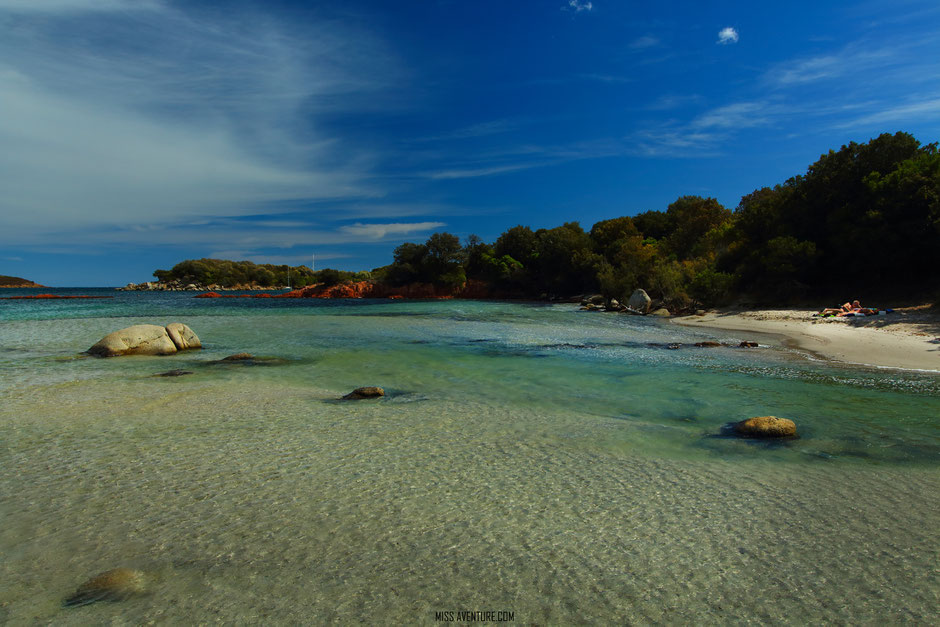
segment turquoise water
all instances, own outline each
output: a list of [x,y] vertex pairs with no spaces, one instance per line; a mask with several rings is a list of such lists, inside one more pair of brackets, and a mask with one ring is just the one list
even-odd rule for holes
[[[517,622],[557,624],[590,621],[721,624],[729,622],[929,622],[936,618],[940,431],[940,375],[821,363],[762,338],[759,349],[695,348],[695,341],[760,339],[620,315],[581,312],[571,304],[428,301],[193,299],[192,294],[73,290],[115,297],[107,300],[0,301],[0,555],[0,621],[70,623],[166,620],[245,622],[434,622],[435,610],[512,610]],[[178,322],[195,329],[206,349],[165,357],[88,358],[78,355],[109,332],[134,324]],[[86,578],[119,565],[143,569],[154,580],[151,596],[66,610],[60,601]],[[768,413],[796,420],[801,439],[773,444],[720,437],[722,424]],[[338,402],[338,397],[362,385],[381,385],[389,395],[378,401]],[[238,351],[266,358],[252,365],[212,363]],[[184,377],[153,377],[176,367],[194,372]]]

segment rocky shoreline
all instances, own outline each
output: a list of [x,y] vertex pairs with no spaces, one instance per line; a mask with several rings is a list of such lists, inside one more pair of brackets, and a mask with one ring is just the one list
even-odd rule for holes
[[211,291],[215,292],[224,291],[281,291],[290,289],[289,286],[263,286],[256,284],[237,284],[230,286],[221,286],[217,284],[204,285],[200,283],[191,283],[185,284],[179,281],[162,282],[157,281],[137,283],[129,283],[123,287],[114,288],[118,291],[195,291],[204,292]]

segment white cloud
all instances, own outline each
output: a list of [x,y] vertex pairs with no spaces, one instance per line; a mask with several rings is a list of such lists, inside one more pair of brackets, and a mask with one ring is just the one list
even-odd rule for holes
[[567,9],[572,10],[577,12],[586,11],[593,11],[593,3],[589,1],[585,2],[581,0],[569,0]]
[[161,4],[155,0],[0,0],[0,11],[7,11],[15,13],[40,13],[93,12],[151,10],[159,8]]
[[735,28],[729,26],[724,28],[719,31],[717,43],[720,44],[726,44],[737,43],[739,39],[739,35]]
[[339,230],[360,240],[380,240],[390,235],[395,236],[407,235],[418,232],[427,231],[446,226],[446,223],[440,222],[421,222],[419,223],[364,224],[360,223],[341,227]]
[[[0,242],[71,240],[95,230],[103,237],[128,237],[131,227],[171,225],[178,236],[185,222],[199,216],[230,216],[277,212],[278,203],[378,196],[368,180],[371,154],[333,136],[318,123],[320,113],[342,105],[345,112],[381,106],[384,92],[401,76],[386,49],[369,34],[335,23],[317,22],[297,32],[294,26],[243,12],[205,21],[158,3],[115,0],[55,0],[50,3],[0,0],[0,17],[7,28],[0,40],[0,139]],[[150,10],[145,15],[128,9],[142,6]]]

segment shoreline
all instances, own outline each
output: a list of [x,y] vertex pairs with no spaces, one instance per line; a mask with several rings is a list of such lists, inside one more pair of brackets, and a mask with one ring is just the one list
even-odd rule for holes
[[940,315],[928,311],[928,306],[901,308],[889,315],[858,318],[813,318],[813,310],[794,309],[748,310],[729,309],[712,311],[702,315],[685,316],[673,318],[672,323],[688,327],[759,333],[779,339],[781,345],[803,351],[821,358],[846,364],[940,373]]

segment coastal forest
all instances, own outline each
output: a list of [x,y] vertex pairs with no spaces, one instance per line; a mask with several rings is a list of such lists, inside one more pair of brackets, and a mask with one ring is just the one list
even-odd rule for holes
[[[490,244],[473,234],[463,241],[450,233],[433,233],[425,243],[403,243],[395,249],[391,265],[357,273],[328,269],[315,272],[304,266],[290,268],[293,286],[368,280],[395,287],[418,282],[456,291],[470,279],[486,283],[496,295],[520,297],[564,297],[591,292],[622,300],[639,287],[671,309],[721,304],[744,295],[769,303],[824,297],[848,298],[852,294],[863,294],[936,298],[940,293],[940,154],[937,143],[923,145],[909,133],[884,134],[863,144],[852,143],[823,155],[802,174],[743,196],[736,208],[728,209],[712,198],[681,196],[664,209],[600,221],[587,230],[574,221],[546,230],[520,225],[509,228]],[[207,259],[183,261],[168,271],[158,269],[154,274],[159,280],[227,286],[252,283],[264,286],[287,284],[288,267]]]

